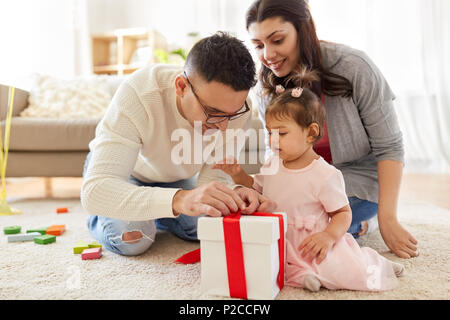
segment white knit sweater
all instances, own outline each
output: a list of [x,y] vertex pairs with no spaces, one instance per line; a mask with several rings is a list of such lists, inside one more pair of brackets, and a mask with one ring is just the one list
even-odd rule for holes
[[[180,140],[171,141],[172,132],[178,129],[185,129],[194,138],[194,129],[190,123],[181,116],[177,108],[174,81],[176,76],[183,71],[179,67],[164,65],[152,65],[136,72],[124,81],[116,92],[104,117],[96,128],[96,137],[90,142],[91,158],[83,180],[81,195],[82,204],[89,214],[98,215],[129,221],[149,220],[164,217],[173,217],[172,198],[179,189],[152,187],[139,187],[127,182],[131,175],[145,182],[172,182],[193,177],[199,172],[198,185],[215,180],[232,187],[233,181],[220,170],[211,169],[212,164],[201,163],[179,164],[173,162],[171,156],[173,148],[180,145]],[[251,119],[251,111],[242,117],[229,122],[228,128],[233,129],[241,128],[245,130],[249,128]],[[213,145],[208,141],[203,141],[203,159],[211,158],[213,154],[204,147]],[[225,138],[225,134],[219,132],[213,135]],[[192,150],[192,159],[194,159],[194,150]]]

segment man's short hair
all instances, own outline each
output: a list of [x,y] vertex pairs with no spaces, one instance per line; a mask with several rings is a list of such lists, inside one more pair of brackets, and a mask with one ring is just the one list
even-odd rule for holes
[[224,32],[219,32],[197,42],[190,51],[186,59],[185,68],[188,72],[197,73],[207,82],[216,81],[232,87],[236,91],[248,90],[256,84],[256,75],[255,64],[250,53],[242,41]]

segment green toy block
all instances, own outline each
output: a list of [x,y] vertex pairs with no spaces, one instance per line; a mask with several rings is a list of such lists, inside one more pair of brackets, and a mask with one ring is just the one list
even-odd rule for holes
[[83,250],[88,249],[89,249],[89,247],[86,243],[82,241],[78,241],[73,248],[73,253],[76,254],[81,254]]
[[52,235],[45,234],[47,235],[44,235],[37,237],[34,238],[34,242],[38,244],[48,244],[56,241],[56,236]]
[[3,228],[4,234],[16,234],[21,232],[21,227],[19,226],[8,226]]
[[40,227],[42,228],[30,229],[25,232],[27,233],[38,232],[42,235],[45,235],[46,233],[46,229],[47,231],[48,227]]
[[99,247],[102,248],[102,245],[95,241],[93,242],[92,242],[88,244],[89,248],[95,248]]

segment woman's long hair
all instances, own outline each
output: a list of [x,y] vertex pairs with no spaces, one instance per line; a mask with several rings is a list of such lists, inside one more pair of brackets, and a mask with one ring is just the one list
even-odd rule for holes
[[[320,80],[313,83],[311,89],[319,96],[323,93],[330,96],[334,96],[351,97],[353,92],[352,84],[349,80],[342,76],[333,73],[324,68],[322,62],[322,57],[320,49],[320,42],[317,36],[314,22],[310,12],[309,6],[305,0],[256,0],[247,11],[246,20],[246,26],[248,31],[250,25],[255,22],[261,22],[268,18],[275,17],[280,17],[284,20],[293,24],[298,34],[298,38],[301,68],[309,70],[317,71]],[[269,81],[270,77],[273,72],[263,64],[259,77],[263,88],[265,92],[273,95],[275,91],[274,85],[280,84],[287,88],[293,87],[289,83],[285,83],[289,75],[279,78],[275,76],[275,83]]]

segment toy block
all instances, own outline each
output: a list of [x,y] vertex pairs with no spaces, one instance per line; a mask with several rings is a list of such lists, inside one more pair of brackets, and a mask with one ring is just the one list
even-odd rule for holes
[[92,248],[83,250],[82,255],[81,253],[82,260],[97,259],[99,259],[102,255],[101,248],[99,247],[97,248]]
[[46,230],[46,234],[58,236],[65,232],[65,225],[52,225]]
[[89,249],[89,247],[86,243],[82,241],[78,241],[73,248],[73,253],[75,254],[79,254],[83,252],[83,250],[88,249]]
[[27,233],[31,233],[38,232],[42,235],[45,235],[46,234],[46,230],[50,227],[43,227],[34,229],[29,229],[25,232]]
[[38,244],[48,244],[56,241],[56,236],[52,235],[51,235],[45,234],[47,235],[42,235],[34,238],[34,242]]
[[89,248],[102,248],[102,245],[95,241],[93,242],[92,242],[88,244]]
[[66,207],[60,207],[62,208],[57,208],[56,212],[59,214],[62,213],[68,213],[68,208]]
[[7,236],[8,242],[14,242],[27,241],[31,241],[36,237],[42,235],[38,232],[34,232],[33,233],[21,234],[17,234]]
[[21,232],[21,227],[19,226],[8,226],[3,228],[4,234],[16,234]]

